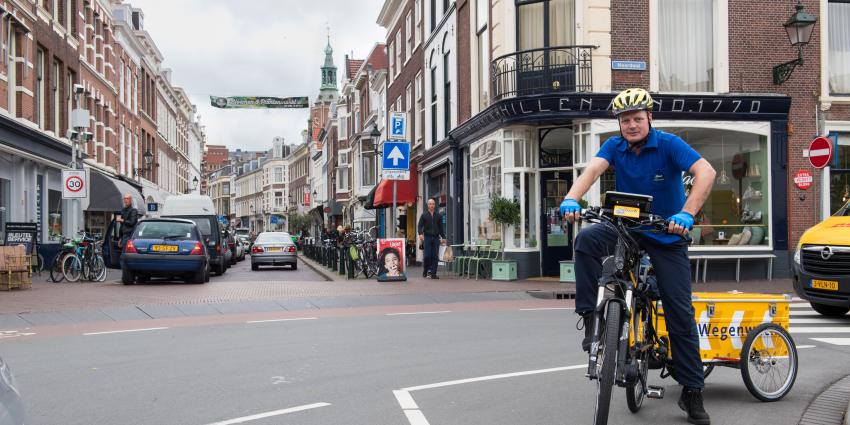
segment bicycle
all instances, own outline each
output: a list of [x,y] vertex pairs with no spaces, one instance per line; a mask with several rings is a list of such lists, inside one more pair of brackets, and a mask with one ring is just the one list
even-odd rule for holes
[[105,281],[106,269],[102,254],[102,240],[99,241],[90,235],[85,233],[81,233],[82,237],[71,241],[70,247],[74,248],[64,255],[62,259],[62,272],[66,280],[70,282],[76,282],[83,278],[89,281]]
[[348,253],[352,261],[351,264],[353,268],[352,276],[355,278],[361,273],[368,279],[376,275],[378,271],[377,256],[376,251],[377,249],[376,240],[372,237],[371,232],[376,227],[372,227],[369,231],[365,232],[361,231],[355,231],[348,234],[343,245],[347,247]]
[[[594,415],[594,425],[607,425],[613,384],[626,388],[627,403],[630,411],[636,413],[646,398],[663,398],[664,388],[648,385],[648,369],[661,369],[661,377],[665,378],[673,374],[670,342],[663,319],[663,307],[653,282],[654,276],[647,257],[630,233],[642,225],[642,230],[665,231],[669,223],[662,217],[642,212],[638,208],[627,206],[614,206],[610,208],[592,207],[581,212],[582,220],[607,226],[617,233],[617,241],[614,254],[603,259],[603,273],[598,282],[597,304],[593,314],[590,352],[588,358],[587,378],[597,381],[597,397]],[[763,401],[776,401],[785,396],[793,386],[797,369],[796,347],[787,330],[789,296],[747,295],[757,307],[764,307],[763,315],[758,317],[772,317],[771,323],[762,323],[748,330],[738,358],[731,357],[727,354],[735,344],[731,342],[722,348],[701,349],[704,377],[708,376],[715,366],[740,367],[745,385],[756,398]],[[712,316],[731,306],[739,307],[746,297],[737,293],[725,294],[694,293],[694,298],[718,298],[717,304],[712,304]],[[696,310],[698,316],[708,317],[708,308]],[[727,343],[727,335],[713,337]],[[780,311],[777,305],[784,302],[786,306]],[[771,381],[757,379],[770,375]],[[786,361],[789,367],[783,369],[780,365]]]

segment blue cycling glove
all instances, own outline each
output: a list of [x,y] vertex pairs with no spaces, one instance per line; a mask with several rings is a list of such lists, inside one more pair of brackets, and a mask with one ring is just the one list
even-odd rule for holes
[[568,213],[575,213],[580,212],[581,208],[578,202],[574,199],[570,198],[565,198],[560,205],[560,213],[562,217]]
[[679,225],[688,230],[691,230],[694,223],[694,218],[689,212],[682,211],[670,217],[669,220],[675,224]]

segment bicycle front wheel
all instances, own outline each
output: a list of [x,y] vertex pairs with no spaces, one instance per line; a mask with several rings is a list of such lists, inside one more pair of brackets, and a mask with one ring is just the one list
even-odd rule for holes
[[98,255],[93,258],[90,265],[89,270],[90,280],[98,282],[102,282],[105,281],[106,275],[106,269],[104,261],[102,257]]
[[610,302],[607,307],[607,313],[605,321],[606,326],[604,335],[602,337],[603,344],[601,348],[601,370],[598,374],[597,385],[597,396],[594,420],[594,425],[607,425],[609,413],[612,390],[614,382],[617,357],[620,323],[621,310],[619,304],[615,302]]
[[635,333],[636,337],[633,346],[637,347],[636,353],[632,359],[637,372],[637,376],[635,382],[630,383],[626,388],[626,398],[629,409],[632,413],[637,413],[640,409],[647,393],[648,379],[649,351],[642,348],[649,340],[648,336],[647,315],[646,311],[639,311],[632,317],[635,317]]
[[57,253],[50,267],[50,278],[52,282],[57,283],[64,281],[65,277],[62,271],[62,265],[65,255],[65,254],[61,252]]
[[75,282],[79,281],[82,275],[82,264],[79,258],[75,255],[66,255],[62,262],[62,272],[66,280],[70,282]]

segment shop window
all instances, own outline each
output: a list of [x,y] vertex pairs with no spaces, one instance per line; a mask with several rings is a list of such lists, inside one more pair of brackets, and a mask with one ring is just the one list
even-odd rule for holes
[[536,174],[532,172],[516,172],[514,173],[505,173],[505,197],[518,200],[521,209],[520,225],[509,227],[506,232],[506,248],[537,248],[537,227],[539,206],[536,199],[537,189]]
[[486,140],[473,145],[470,150],[470,176],[468,188],[470,196],[469,213],[470,238],[474,241],[495,240],[501,240],[501,227],[490,219],[489,214],[490,199],[494,196],[501,196],[502,191],[501,178],[502,173],[501,158],[501,143],[497,140]]
[[573,165],[573,132],[571,127],[565,127],[563,128],[549,128],[540,130],[540,140],[541,140],[539,153],[540,157],[540,168],[563,167],[568,167]]
[[57,242],[61,241],[62,237],[62,192],[55,190],[48,190],[48,227],[49,225],[48,241],[53,242]]
[[834,137],[837,148],[835,151],[835,157],[830,168],[830,213],[833,214],[850,201],[850,133],[835,133]]
[[828,58],[829,88],[830,94],[850,95],[850,2],[838,0],[830,0],[828,6]]
[[6,179],[0,179],[0,241],[5,240],[6,222],[9,221],[9,217],[11,201],[10,196],[11,193],[10,188],[10,181]]
[[505,167],[512,168],[519,168],[534,167],[533,145],[530,139],[529,141],[527,131],[504,130],[505,148]]
[[[770,229],[769,157],[767,136],[751,133],[717,129],[662,126],[654,123],[664,131],[678,135],[711,164],[717,173],[712,190],[701,211],[697,214],[694,228],[690,235],[693,240],[692,247],[715,247],[770,246]],[[615,170],[609,170],[602,178],[601,191],[611,190]],[[693,180],[691,175],[683,173],[683,184],[687,195]],[[612,132],[600,135],[602,141],[620,133]]]
[[659,90],[667,92],[714,92],[714,74],[715,70],[714,55],[714,0],[658,0],[658,38]]

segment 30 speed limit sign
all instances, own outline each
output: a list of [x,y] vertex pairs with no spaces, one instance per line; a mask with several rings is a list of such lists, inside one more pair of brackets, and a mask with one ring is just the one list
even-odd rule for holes
[[89,180],[86,170],[63,170],[62,173],[63,199],[87,198],[89,194]]

